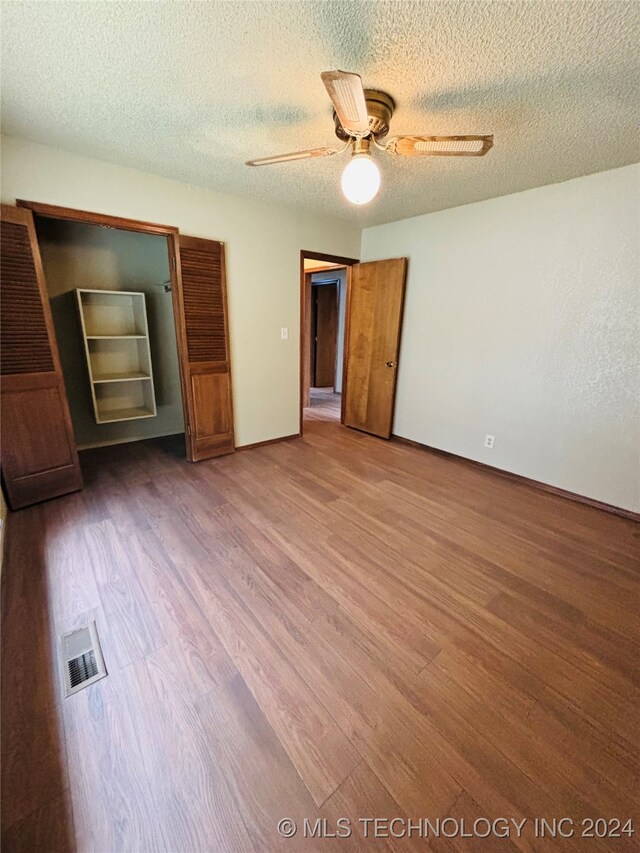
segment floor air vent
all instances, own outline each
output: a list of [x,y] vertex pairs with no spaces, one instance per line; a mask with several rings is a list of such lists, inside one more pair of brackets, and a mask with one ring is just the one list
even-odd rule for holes
[[95,622],[91,622],[86,626],[68,633],[61,636],[60,641],[65,692],[67,697],[107,675],[97,633]]

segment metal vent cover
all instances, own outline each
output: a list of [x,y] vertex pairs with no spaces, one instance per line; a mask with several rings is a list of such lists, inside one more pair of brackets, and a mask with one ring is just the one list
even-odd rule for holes
[[83,627],[61,635],[60,642],[61,669],[63,676],[65,693],[67,697],[84,688],[107,675],[96,627],[95,621]]

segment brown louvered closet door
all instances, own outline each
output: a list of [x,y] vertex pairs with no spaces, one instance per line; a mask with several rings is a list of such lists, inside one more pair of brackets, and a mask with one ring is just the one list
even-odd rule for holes
[[3,477],[10,507],[15,509],[82,488],[82,480],[71,421],[52,324],[49,305],[31,211],[2,205],[0,217],[0,282],[1,459]]
[[187,435],[187,456],[192,462],[234,452],[233,418],[227,314],[224,243],[179,235],[180,296],[184,326],[182,330],[181,355],[183,374],[183,390],[187,399],[188,422]]

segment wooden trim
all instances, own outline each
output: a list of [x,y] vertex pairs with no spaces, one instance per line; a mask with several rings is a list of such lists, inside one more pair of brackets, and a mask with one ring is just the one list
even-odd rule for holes
[[179,239],[178,231],[167,236],[171,287],[177,350],[182,401],[185,442],[186,449],[190,447],[192,414],[190,404],[188,367],[184,355],[187,351],[185,318],[183,305]]
[[311,273],[304,271],[303,276],[304,280],[301,310],[301,323],[304,323],[304,329],[301,328],[301,349],[300,353],[302,377],[300,393],[300,403],[301,411],[310,404],[311,364],[311,328],[312,306]]
[[349,266],[360,262],[359,259],[355,259],[346,257],[322,253],[313,251],[301,250],[301,259],[303,263],[305,259],[310,259],[324,261],[336,264],[338,266]]
[[272,439],[236,447],[236,451],[242,451],[257,448],[302,437],[300,433],[292,434]]
[[39,216],[82,222],[111,228],[163,235],[169,235],[178,233],[177,227],[152,223],[87,211],[41,203],[22,199],[18,199],[16,203],[18,207],[30,209],[33,213]]
[[[306,278],[305,273],[310,273],[304,269],[304,259],[315,259],[334,263],[347,269],[346,283],[348,300],[350,274],[349,267],[360,262],[357,259],[305,250],[300,250],[300,329],[299,352],[299,435],[303,436],[304,382],[304,372],[305,368],[304,357],[306,338],[310,335],[309,322],[306,299]],[[347,355],[346,314],[345,319],[345,336],[343,342],[343,365]]]
[[305,401],[305,356],[307,341],[308,338],[310,344],[310,329],[306,328],[310,320],[308,313],[306,304],[307,296],[307,284],[308,278],[304,268],[304,252],[300,252],[300,305],[299,316],[300,316],[299,343],[299,434],[303,435],[303,413]]
[[9,517],[12,511],[9,505],[6,494],[5,485],[3,480],[0,476],[0,487],[5,505],[5,511],[4,518],[0,519],[0,582],[2,577],[2,572],[5,562],[7,554],[7,546],[8,524]]
[[[333,372],[333,394],[337,393],[336,392],[338,361],[339,348],[337,342],[339,330],[340,312],[340,282],[338,278],[333,282],[324,282],[317,286],[324,286],[327,284],[336,285],[336,345]],[[345,287],[346,289],[346,275],[348,268],[345,268]],[[343,363],[344,361],[344,340],[343,342]],[[346,311],[346,298],[345,300],[345,313]]]
[[59,387],[61,379],[60,373],[57,370],[44,372],[34,373],[6,374],[2,375],[2,392],[19,392],[25,390]]
[[230,343],[230,319],[228,307],[226,271],[226,246],[224,242],[221,242],[221,280],[223,304],[226,357],[226,362],[229,381],[229,403],[231,410],[231,441],[235,451],[235,412],[233,404],[233,376]]
[[222,253],[224,250],[224,242],[217,240],[206,238],[195,237],[183,234],[180,234],[180,237],[182,248],[203,251],[211,251],[211,244],[218,244]]
[[322,272],[329,272],[344,268],[346,264],[337,264],[329,266],[328,265],[308,268],[304,268],[304,272],[308,274],[314,274]]
[[[309,313],[310,323],[310,336],[305,335],[304,348],[304,369],[305,373],[303,385],[303,407],[310,406],[310,387],[330,387],[326,381],[318,381],[318,342],[319,338],[318,321],[318,308],[321,290],[326,287],[331,287],[335,295],[335,328],[329,340],[325,339],[321,350],[333,339],[334,353],[331,388],[335,394],[338,354],[338,341],[340,302],[340,278],[312,281],[313,273],[305,269],[305,307]],[[338,268],[346,271],[346,267]]]
[[468,465],[491,471],[505,478],[544,492],[598,509],[621,517],[640,522],[640,513],[622,508],[539,481],[475,460],[447,451],[432,447],[413,440],[392,434],[390,439],[397,443],[416,448],[435,454],[460,461]]
[[345,306],[344,329],[342,382],[342,390],[340,404],[340,422],[344,426],[345,416],[346,394],[345,392],[347,379],[349,353],[349,349],[348,345],[350,328],[350,317],[352,286],[352,269],[348,267],[345,281],[346,283]]

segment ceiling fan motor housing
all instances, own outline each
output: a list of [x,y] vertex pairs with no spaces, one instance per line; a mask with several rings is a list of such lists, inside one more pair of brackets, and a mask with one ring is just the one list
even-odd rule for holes
[[[365,89],[364,93],[367,107],[370,133],[377,139],[382,138],[388,134],[389,126],[395,107],[395,103],[391,96],[379,90]],[[336,137],[346,141],[353,138],[353,135],[345,131],[335,111],[333,115],[334,119]]]

